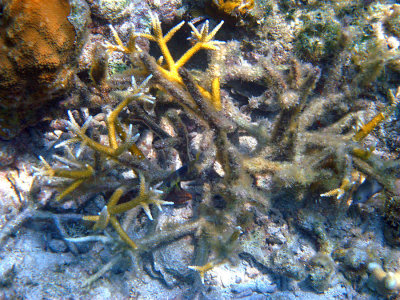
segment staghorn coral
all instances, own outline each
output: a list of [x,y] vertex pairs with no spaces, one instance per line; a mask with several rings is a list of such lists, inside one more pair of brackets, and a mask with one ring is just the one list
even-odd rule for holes
[[[373,169],[381,165],[380,159],[371,155],[374,149],[364,149],[359,145],[372,130],[392,114],[398,103],[398,93],[395,97],[389,90],[388,97],[390,101],[388,107],[354,132],[348,132],[342,135],[344,128],[356,120],[356,114],[350,114],[344,117],[337,122],[327,126],[323,125],[321,129],[310,129],[316,126],[315,122],[323,116],[327,107],[342,100],[344,95],[329,96],[323,92],[322,97],[315,97],[310,100],[308,98],[319,76],[319,69],[314,69],[302,76],[298,64],[294,63],[289,74],[287,84],[279,72],[267,69],[262,73],[275,74],[269,77],[279,94],[278,100],[282,109],[270,137],[266,137],[261,127],[257,127],[248,123],[242,117],[235,120],[242,129],[253,129],[248,132],[259,140],[264,139],[280,144],[280,150],[275,155],[269,144],[263,149],[258,147],[252,156],[243,160],[244,167],[252,174],[272,173],[288,186],[297,185],[318,185],[323,184],[325,178],[330,178],[328,183],[333,184],[332,177],[328,174],[334,169],[337,174],[342,174],[343,178],[338,188],[320,195],[324,197],[334,196],[338,199],[342,199],[346,192],[350,192],[355,184],[364,180],[362,174],[374,177],[393,194],[395,177],[386,177],[384,169]],[[279,162],[273,159],[266,159],[265,156],[275,157],[280,157],[283,161]],[[293,78],[300,83],[293,84]],[[386,169],[394,169],[389,164]],[[341,135],[342,142],[338,142]],[[264,141],[263,146],[268,143]],[[262,155],[257,155],[258,151]],[[296,87],[293,91],[292,86]],[[332,132],[333,136],[329,137]]]
[[[135,82],[127,87],[128,77],[109,87],[115,90],[109,94],[120,102],[115,108],[105,107],[103,112],[91,118],[86,115],[80,120],[78,111],[70,112],[68,140],[60,143],[71,146],[66,148],[67,158],[56,157],[62,168],[45,163],[42,175],[64,178],[61,192],[56,198],[68,201],[71,196],[104,193],[110,201],[99,210],[81,218],[95,223],[95,230],[105,231],[106,235],[94,235],[68,240],[75,242],[97,241],[114,246],[116,250],[115,258],[86,281],[88,285],[104,274],[123,256],[130,255],[135,263],[139,263],[141,253],[152,253],[151,243],[160,244],[169,243],[189,234],[195,244],[192,262],[187,265],[201,275],[196,277],[207,284],[207,272],[227,261],[233,261],[240,249],[241,241],[249,237],[239,229],[252,227],[245,216],[266,213],[271,205],[271,196],[261,191],[264,187],[257,179],[270,174],[275,185],[293,191],[299,201],[310,202],[309,198],[334,197],[341,202],[330,205],[348,207],[357,184],[365,177],[373,178],[383,185],[385,193],[392,194],[397,162],[388,162],[374,155],[373,149],[362,144],[382,122],[389,119],[398,102],[399,94],[388,91],[385,109],[367,109],[361,98],[353,99],[335,84],[339,71],[320,83],[320,68],[299,62],[293,58],[284,65],[275,65],[269,57],[260,56],[253,66],[239,52],[213,39],[222,23],[209,33],[207,21],[199,29],[190,23],[193,45],[178,59],[174,59],[167,43],[185,23],[180,23],[164,35],[157,17],[152,16],[153,34],[133,33],[126,47],[113,28],[112,32],[118,45],[106,45],[109,51],[119,51],[128,57],[134,66],[130,72],[141,78],[152,75],[139,89]],[[149,211],[149,204],[170,204],[161,199],[171,191],[165,187],[177,186],[182,181],[192,181],[197,194],[190,219],[177,224],[167,221],[161,230],[157,222],[164,217],[156,211]],[[270,130],[265,119],[255,119],[226,91],[233,80],[245,80],[263,86],[264,94],[257,99],[250,99],[248,106],[270,108],[277,112]],[[323,253],[311,260],[313,275],[312,284],[317,291],[324,291],[333,272],[328,236],[319,222],[312,230]],[[305,277],[298,259],[291,259],[289,267],[284,264],[293,251],[284,252],[282,247],[271,258],[281,263],[268,265],[270,272],[300,280]],[[188,60],[202,50],[213,50],[210,64],[205,72],[186,69]],[[158,45],[163,57],[157,60],[136,46],[136,38],[146,38]],[[141,206],[152,221],[144,231],[138,225],[141,216],[136,209]],[[364,116],[369,122],[352,129],[358,118]],[[171,168],[173,159],[179,160],[184,166],[177,170]],[[243,151],[245,141],[255,141],[247,151]],[[110,223],[118,234],[106,232]],[[76,201],[79,206],[87,200],[79,196]],[[155,188],[164,192],[155,198]],[[348,86],[356,83],[346,78]],[[142,133],[141,138],[135,135],[137,131]],[[332,202],[323,198],[320,202]]]
[[[109,163],[123,166],[127,162],[126,151],[136,158],[138,165],[132,169],[134,174],[140,174],[140,182],[139,195],[128,202],[118,203],[124,194],[131,192],[133,186],[127,180],[126,184],[117,185],[108,203],[103,209],[98,216],[84,216],[83,220],[96,222],[94,229],[105,229],[110,221],[122,240],[134,250],[138,248],[137,244],[130,238],[119,222],[115,215],[132,209],[137,206],[142,206],[151,220],[153,218],[148,204],[155,204],[161,209],[160,204],[172,204],[174,203],[161,200],[156,197],[157,191],[151,189],[147,190],[144,178],[150,176],[150,182],[154,183],[157,179],[165,181],[164,187],[172,186],[171,181],[175,181],[174,176],[159,170],[156,176],[154,166],[143,169],[139,160],[146,159],[134,143],[139,135],[132,135],[132,125],[127,132],[119,116],[133,101],[142,100],[152,103],[154,98],[148,94],[147,82],[152,78],[152,74],[138,87],[132,76],[132,87],[122,93],[122,100],[118,106],[109,113],[106,120],[108,135],[108,146],[93,140],[87,134],[92,118],[88,118],[82,126],[79,125],[70,111],[69,129],[74,133],[75,137],[61,143],[58,147],[72,144],[81,143],[81,149],[88,147],[101,156],[96,159],[96,155],[90,161],[82,162],[82,153],[80,149],[75,153],[67,146],[68,159],[56,156],[57,160],[69,168],[58,168],[52,167],[42,158],[44,169],[40,170],[38,174],[53,177],[73,180],[56,198],[60,201],[72,193],[89,188],[92,183],[99,183],[109,181],[108,176]],[[183,24],[178,25],[164,37],[161,31],[161,27],[157,18],[153,16],[153,28],[156,35],[141,35],[158,42],[163,53],[167,58],[167,67],[155,67],[153,75],[162,77],[178,86],[183,86],[184,78],[188,78],[191,89],[196,91],[196,94],[186,95],[182,104],[188,106],[197,111],[203,109],[212,115],[207,117],[213,125],[219,128],[225,128],[217,115],[219,100],[219,82],[214,80],[211,94],[194,82],[190,75],[179,70],[195,53],[202,49],[215,50],[217,42],[211,41],[222,23],[209,34],[207,22],[199,32],[192,24],[193,34],[197,41],[177,62],[173,60],[166,43]],[[118,37],[114,31],[114,35],[119,47],[108,46],[110,50],[118,50],[129,54],[137,51],[136,47],[125,48]],[[231,250],[222,250],[217,261],[222,262]],[[238,239],[238,233],[229,239],[228,246]],[[150,58],[142,56],[144,64],[153,64]],[[181,171],[180,176],[193,172],[190,167],[187,172]],[[169,136],[159,127],[157,131],[162,132],[163,136]]]
[[[62,93],[72,85],[73,73],[73,61],[82,44],[83,36],[82,32],[85,25],[85,4],[71,1],[72,5],[66,0],[38,1],[34,0],[10,1],[3,2],[2,7],[0,42],[1,47],[0,54],[1,67],[0,74],[0,96],[1,100],[0,123],[0,136],[7,139],[12,138],[28,124],[38,120],[38,108]],[[70,22],[69,17],[73,19],[80,18],[84,20],[78,29]],[[81,6],[77,11],[76,6]]]

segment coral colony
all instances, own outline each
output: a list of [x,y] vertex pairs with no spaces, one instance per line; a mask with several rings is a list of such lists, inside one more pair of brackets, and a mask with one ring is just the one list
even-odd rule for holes
[[[200,289],[207,284],[207,274],[224,264],[234,262],[245,247],[256,262],[272,272],[298,281],[304,279],[304,266],[295,262],[289,250],[278,251],[266,258],[248,245],[256,241],[255,219],[261,220],[276,202],[305,203],[303,207],[328,205],[335,207],[338,215],[365,201],[359,190],[366,180],[376,184],[382,195],[385,237],[390,244],[399,245],[400,203],[398,171],[400,161],[379,157],[369,139],[385,122],[390,123],[398,112],[400,89],[386,84],[381,90],[384,106],[367,105],[359,94],[390,65],[395,69],[400,54],[383,46],[384,35],[375,27],[374,40],[366,38],[355,48],[351,32],[341,31],[339,21],[305,14],[304,23],[292,45],[299,59],[290,56],[283,50],[274,56],[261,51],[245,56],[242,48],[256,48],[250,41],[246,47],[235,41],[222,42],[216,39],[226,25],[246,26],[255,20],[262,4],[253,1],[212,1],[205,7],[219,22],[202,19],[178,23],[166,32],[157,15],[152,13],[149,17],[151,31],[140,33],[132,29],[127,35],[112,26],[104,27],[114,41],[96,44],[87,79],[89,88],[78,90],[82,94],[88,90],[96,91],[106,104],[83,109],[69,109],[63,132],[55,144],[55,154],[51,157],[40,156],[41,165],[36,170],[37,179],[31,193],[32,199],[39,198],[38,186],[58,190],[49,202],[55,206],[75,204],[74,220],[87,226],[88,230],[78,236],[62,238],[70,247],[97,242],[113,250],[113,258],[85,279],[83,286],[90,286],[127,256],[138,269],[144,254],[185,237],[192,237],[193,246],[191,263],[184,267]],[[335,269],[335,261],[348,263],[350,281],[368,275],[370,288],[387,297],[400,291],[400,272],[382,263],[377,252],[368,252],[361,266],[356,265],[360,254],[355,247],[345,249],[331,243],[323,226],[316,215],[303,208],[296,216],[296,223],[315,238],[317,252],[308,262],[308,282],[315,291],[322,293],[329,288]],[[46,79],[43,90],[54,87],[72,55],[72,40],[77,40],[72,27],[63,26],[68,8],[51,1],[62,15],[59,34],[65,43],[47,51],[55,54],[37,58],[37,65],[50,56],[57,60],[51,69],[41,68],[40,76]],[[251,95],[244,106],[233,99],[234,85],[249,83],[264,90],[261,96]],[[399,35],[399,6],[394,4],[390,11],[379,15],[390,32]],[[117,74],[109,70],[108,57],[118,54],[128,61],[126,70]],[[163,210],[171,211],[186,205],[192,200],[190,216],[172,222]],[[173,40],[190,33],[184,53],[174,49]],[[10,61],[9,87],[30,78],[11,78],[17,65],[16,61]],[[287,19],[293,18],[292,1],[279,1]],[[279,36],[280,27],[267,18],[255,21],[262,27],[269,22]],[[327,71],[314,65],[331,59],[336,63]],[[10,138],[17,133],[8,131],[7,126],[0,127],[0,135]],[[351,60],[357,71],[353,73],[343,65]],[[208,64],[197,65],[201,56],[208,55]],[[100,206],[93,200],[97,195],[105,199]],[[0,242],[12,230],[8,229],[0,233]],[[336,1],[335,10],[341,12],[342,1]],[[4,14],[26,8],[17,5]],[[38,216],[45,213],[36,200]],[[45,22],[46,39],[52,33]],[[144,50],[143,41],[149,43],[151,51]],[[259,36],[271,34],[261,29]],[[11,123],[0,115],[0,122]],[[161,217],[164,223],[158,227]],[[89,202],[91,209],[85,209]]]
[[82,17],[75,12],[76,16],[70,15],[72,7],[77,4],[71,1],[71,5],[68,1],[53,0],[45,2],[25,0],[21,1],[8,1],[7,9],[3,10],[0,43],[1,47],[0,54],[2,64],[0,72],[0,96],[1,100],[0,123],[0,138],[9,139],[18,134],[20,130],[38,121],[37,111],[57,96],[61,95],[72,86],[74,71],[74,58],[81,48],[84,40],[82,34],[84,23],[77,27],[70,22],[71,17]]
[[[131,34],[128,46],[124,45],[114,28],[110,28],[116,42],[105,45],[108,52],[117,51],[128,54],[134,65],[131,86],[115,95],[121,102],[107,113],[104,126],[92,126],[93,117],[89,116],[80,126],[70,111],[68,126],[73,137],[57,145],[65,149],[65,157],[54,156],[61,166],[53,167],[42,158],[43,168],[38,174],[45,176],[64,179],[66,186],[56,197],[56,201],[63,201],[72,195],[96,190],[113,191],[107,203],[97,215],[81,217],[86,221],[94,222],[93,231],[101,232],[111,225],[118,235],[90,236],[68,239],[74,242],[97,241],[119,245],[120,251],[139,252],[147,248],[184,235],[195,234],[197,242],[194,255],[196,264],[187,267],[198,272],[203,282],[205,273],[217,265],[227,262],[237,251],[242,227],[246,226],[242,219],[244,204],[268,207],[269,201],[252,183],[252,178],[267,173],[272,174],[288,186],[296,185],[306,189],[312,185],[320,186],[321,196],[333,198],[349,204],[355,186],[367,176],[376,179],[389,193],[393,193],[394,178],[386,176],[385,162],[373,155],[373,149],[364,147],[362,142],[377,126],[392,114],[398,102],[399,94],[388,91],[389,105],[369,121],[352,131],[342,131],[357,116],[350,114],[322,129],[308,130],[328,106],[328,100],[321,97],[310,96],[320,75],[318,68],[304,69],[299,62],[293,61],[287,76],[267,66],[264,71],[272,86],[276,85],[282,110],[273,129],[269,131],[262,122],[252,123],[240,116],[229,102],[222,103],[220,92],[221,73],[212,64],[206,72],[212,75],[206,84],[198,82],[195,75],[185,69],[187,62],[201,50],[218,52],[223,43],[213,39],[223,24],[219,23],[210,33],[208,20],[198,30],[192,23],[188,23],[192,31],[191,46],[178,60],[173,57],[167,44],[183,26],[183,21],[164,34],[157,16],[151,15],[153,34]],[[159,142],[178,151],[184,167],[176,171],[165,171],[153,160],[146,158],[137,144],[140,134],[130,121],[130,115],[136,113],[145,114],[141,106],[156,106],[159,100],[167,106],[163,114],[171,120],[180,120],[173,125],[176,132],[182,131],[180,118],[189,118],[202,133],[207,148],[198,150],[196,159],[183,138],[171,136],[153,120],[148,126],[162,138]],[[202,203],[191,221],[173,226],[168,232],[153,232],[151,238],[154,244],[149,246],[149,235],[137,240],[129,235],[133,217],[130,211],[141,206],[150,221],[157,217],[152,214],[151,205],[156,206],[161,211],[162,205],[173,205],[175,200],[163,200],[172,189],[181,190],[180,181],[193,180],[208,186],[207,199],[220,198],[223,205],[217,209],[212,209],[212,201]],[[256,138],[256,146],[249,154],[243,154],[232,139],[232,134],[239,131]],[[137,38],[145,38],[158,45],[162,55],[158,61],[136,45]],[[220,176],[215,176],[211,184],[201,175],[211,171],[217,161],[221,166]],[[379,284],[387,277],[379,266],[369,265]],[[111,263],[87,280],[85,284],[90,284],[111,268]],[[125,178],[117,175],[117,171],[132,170],[132,178]],[[226,3],[214,3],[222,10],[237,9]],[[107,140],[99,140],[100,132],[106,132]],[[138,86],[135,78],[147,76]],[[251,5],[247,3],[236,8],[240,11]],[[324,191],[332,182],[338,186]],[[214,254],[209,258],[210,250]]]

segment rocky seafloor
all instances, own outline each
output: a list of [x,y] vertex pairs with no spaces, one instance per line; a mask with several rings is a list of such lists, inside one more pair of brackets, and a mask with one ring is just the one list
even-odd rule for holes
[[[35,1],[9,1],[1,3],[1,53],[3,67],[0,73],[0,299],[396,299],[400,291],[400,176],[399,171],[400,137],[400,6],[393,1],[300,1],[280,0],[240,1],[147,1],[125,0],[49,1],[62,12],[68,3],[72,12],[59,28],[49,19],[42,24],[35,24],[37,18],[23,17]],[[74,40],[75,48],[54,38],[54,27]],[[17,27],[39,30],[39,39],[32,42]],[[65,25],[66,20],[75,26],[75,37]],[[33,4],[32,11],[50,12]],[[194,56],[179,65],[182,55]],[[117,191],[122,193],[115,204],[112,200]],[[46,49],[45,58],[34,52]],[[118,103],[127,103],[118,111]]]

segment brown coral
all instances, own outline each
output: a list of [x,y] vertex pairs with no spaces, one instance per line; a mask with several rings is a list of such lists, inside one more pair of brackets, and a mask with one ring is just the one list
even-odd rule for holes
[[26,113],[35,110],[44,103],[50,100],[57,91],[66,88],[69,76],[68,65],[74,55],[76,34],[74,27],[67,18],[70,13],[71,8],[68,0],[50,0],[46,1],[34,0],[7,0],[3,6],[3,13],[0,32],[0,59],[1,63],[0,74],[0,97],[1,101],[0,118],[0,137],[9,138],[16,134],[22,123],[29,122],[34,114],[26,118]]

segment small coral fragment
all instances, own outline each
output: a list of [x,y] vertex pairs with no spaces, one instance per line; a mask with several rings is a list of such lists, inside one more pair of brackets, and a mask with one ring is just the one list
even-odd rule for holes
[[384,111],[379,113],[371,120],[367,123],[361,126],[360,128],[355,134],[352,139],[353,141],[358,142],[362,141],[365,137],[369,135],[380,123],[386,119],[392,114],[399,102],[399,99],[395,97],[391,91],[390,89],[388,92],[388,96],[391,103],[390,104]]
[[199,273],[202,282],[204,285],[204,277],[206,272],[211,270],[213,268],[218,265],[216,262],[212,261],[202,266],[188,266],[189,269],[196,271]]
[[357,171],[353,171],[350,178],[346,177],[343,179],[340,187],[332,190],[320,195],[322,197],[336,197],[336,199],[341,199],[345,194],[348,191],[356,184],[362,184],[366,178],[363,174]]
[[163,192],[156,189],[146,187],[144,176],[140,175],[140,186],[139,195],[133,199],[127,202],[117,205],[113,205],[110,209],[111,214],[121,213],[131,209],[137,206],[142,206],[149,219],[153,220],[150,210],[149,205],[152,204],[157,206],[160,211],[162,211],[161,205],[173,205],[173,202],[164,201],[159,199],[159,197]]
[[215,249],[216,253],[217,251],[217,256],[212,260],[205,264],[201,266],[188,266],[188,268],[198,272],[200,276],[202,282],[204,285],[204,279],[205,273],[209,271],[215,267],[224,263],[228,260],[235,250],[236,248],[239,237],[242,232],[240,227],[237,227],[229,237],[227,240],[220,239],[216,242]]
[[[83,146],[87,146],[95,150],[108,156],[114,157],[118,156],[131,147],[137,139],[138,139],[139,135],[132,136],[132,128],[131,125],[125,137],[125,141],[119,145],[116,141],[116,130],[109,132],[110,146],[106,146],[100,143],[93,140],[86,135],[86,131],[90,122],[91,118],[88,119],[82,127],[78,126],[70,110],[68,113],[70,119],[68,123],[69,128],[76,136],[76,138],[70,140],[69,143],[76,142],[81,142]],[[110,126],[114,129],[114,123]]]
[[233,17],[237,15],[244,15],[254,8],[255,4],[255,0],[212,0],[212,2],[211,7],[215,9],[216,9],[219,14]]
[[370,272],[369,283],[370,287],[375,290],[382,295],[390,295],[396,293],[400,291],[400,272],[389,272],[391,271],[385,272],[383,269],[378,263],[373,262],[368,264],[368,271]]

